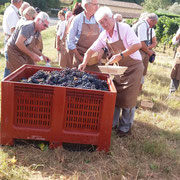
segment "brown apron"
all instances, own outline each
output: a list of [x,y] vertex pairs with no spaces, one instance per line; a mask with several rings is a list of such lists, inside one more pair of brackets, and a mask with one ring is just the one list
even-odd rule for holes
[[143,66],[144,64],[144,70],[143,75],[144,77],[147,73],[148,66],[149,62],[149,57],[150,59],[149,55],[142,50],[139,50],[141,54],[142,58]]
[[[34,61],[27,55],[20,50],[16,45],[11,45],[9,42],[8,47],[8,61],[6,63],[8,64],[6,64],[8,69],[10,69],[11,73],[20,67],[25,64],[30,64],[34,65]],[[35,39],[34,37],[30,45],[26,47],[30,50],[31,52],[34,46],[35,48]]]
[[[100,33],[99,31],[99,27],[98,23],[94,24],[86,24],[85,21],[85,17],[84,17],[82,26],[82,30],[81,33],[80,38],[77,44],[77,51],[78,51],[80,55],[84,57],[85,52],[89,49],[89,48],[97,39]],[[90,71],[99,72],[99,68],[98,67],[99,63],[89,66],[87,65],[85,69],[86,71]],[[77,67],[78,69],[78,65],[82,63],[78,58],[74,56],[73,61],[73,67]]]
[[36,46],[38,49],[38,50],[42,52],[43,48],[43,46],[42,35],[40,33],[38,38],[35,38],[35,42]]
[[[129,56],[124,58],[118,62],[120,66],[126,66],[128,67],[124,74],[121,76],[115,76],[114,80],[113,80],[117,91],[116,104],[117,107],[124,108],[131,108],[135,106],[136,106],[137,96],[138,96],[140,84],[144,69],[143,64],[141,60],[135,60]],[[120,36],[118,24],[117,27],[119,40],[113,43],[107,43],[107,46],[113,55],[121,52],[125,50],[125,48]]]
[[59,43],[60,48],[59,52],[57,53],[59,53],[58,58],[60,63],[60,67],[65,68],[67,67],[72,68],[72,59],[71,59],[68,51],[66,46],[66,42],[67,36],[69,32],[69,23],[67,23],[65,27],[65,29],[63,37],[60,41],[60,45]]
[[171,72],[171,78],[173,79],[180,80],[180,45],[177,50],[176,57],[175,58],[176,62]]

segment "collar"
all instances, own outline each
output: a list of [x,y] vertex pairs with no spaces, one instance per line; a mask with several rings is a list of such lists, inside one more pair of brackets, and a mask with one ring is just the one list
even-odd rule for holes
[[150,28],[149,23],[148,24],[147,20],[145,20],[143,21],[147,24],[148,28]]
[[14,9],[17,14],[18,14],[18,10],[19,11],[17,7],[12,4],[10,6]]

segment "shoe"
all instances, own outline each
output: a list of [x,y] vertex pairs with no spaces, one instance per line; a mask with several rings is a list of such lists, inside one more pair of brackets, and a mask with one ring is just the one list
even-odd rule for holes
[[118,131],[116,132],[119,137],[126,137],[130,135],[131,135],[131,129],[128,130],[130,131],[124,132],[120,130],[116,130]]

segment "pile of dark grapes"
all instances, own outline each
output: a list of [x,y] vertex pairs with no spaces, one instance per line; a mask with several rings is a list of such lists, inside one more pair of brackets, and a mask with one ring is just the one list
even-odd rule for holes
[[59,71],[48,71],[40,70],[37,72],[32,76],[27,79],[22,79],[21,82],[26,83],[31,83],[47,85],[52,85],[69,87],[73,87],[86,89],[103,90],[108,91],[108,85],[106,81],[104,80],[98,79],[96,75],[87,73],[88,72],[82,72],[76,69],[72,69],[66,68],[66,69]]

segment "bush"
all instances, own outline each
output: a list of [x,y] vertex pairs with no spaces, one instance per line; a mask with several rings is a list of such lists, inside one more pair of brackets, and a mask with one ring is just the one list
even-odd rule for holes
[[3,15],[5,10],[7,7],[8,5],[9,7],[10,3],[5,3],[4,5],[0,5],[0,14]]

